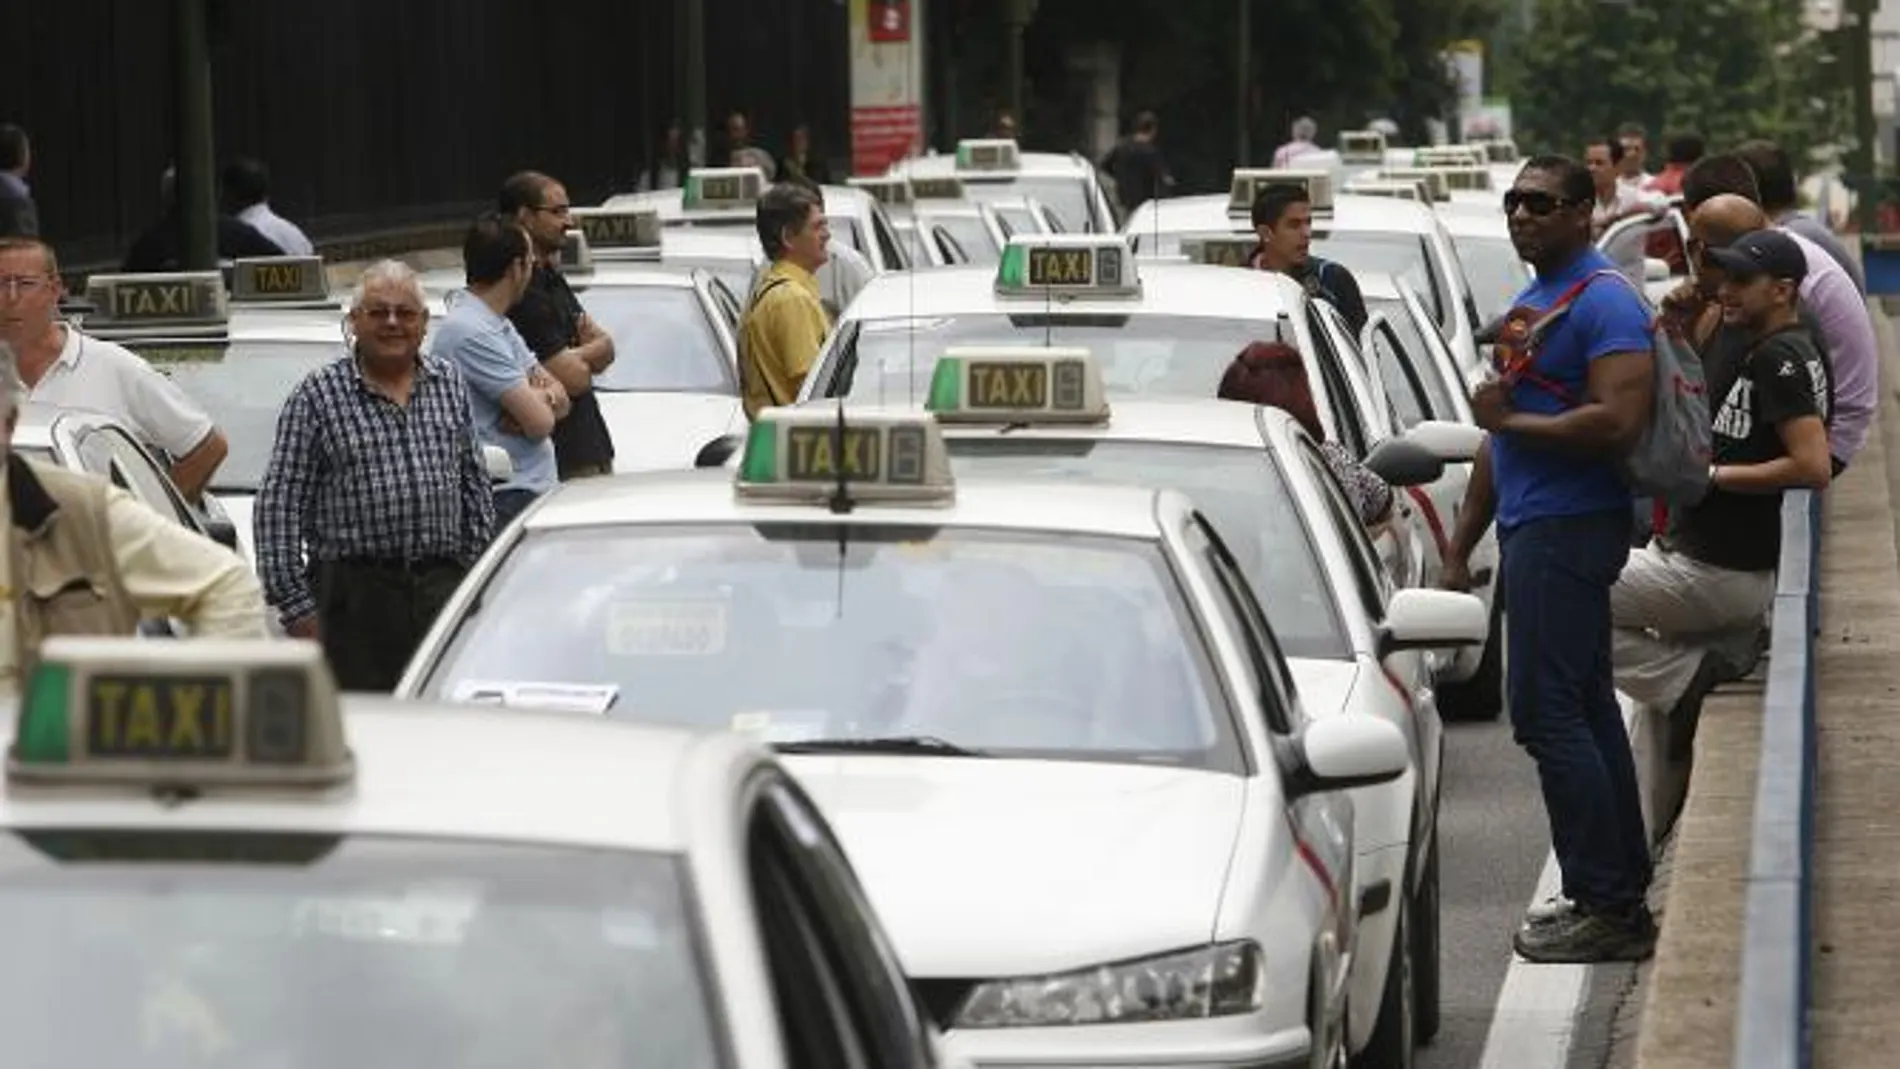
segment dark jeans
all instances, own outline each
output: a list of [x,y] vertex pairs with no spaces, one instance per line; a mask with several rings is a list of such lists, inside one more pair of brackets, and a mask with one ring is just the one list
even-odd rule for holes
[[347,691],[386,693],[393,690],[414,651],[467,571],[458,561],[442,560],[414,565],[353,561],[319,562],[315,577],[321,645],[340,689]]
[[1651,863],[1631,745],[1615,696],[1612,674],[1610,592],[1629,553],[1629,512],[1618,511],[1536,520],[1500,531],[1508,652],[1507,696],[1515,738],[1536,763],[1565,896],[1591,909],[1623,909],[1643,903],[1651,876]]
[[495,491],[493,495],[495,511],[495,519],[494,530],[497,534],[541,495],[535,491],[524,489],[505,489]]

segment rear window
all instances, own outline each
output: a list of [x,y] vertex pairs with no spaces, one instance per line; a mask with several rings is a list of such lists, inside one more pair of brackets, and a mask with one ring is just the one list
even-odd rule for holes
[[607,1066],[655,1069],[721,1066],[701,945],[681,863],[670,855],[441,840],[215,832],[123,832],[74,829],[0,836],[0,1016],[9,1066],[38,1069],[72,1066],[390,1067],[407,1066]]
[[616,358],[611,366],[594,380],[599,390],[737,394],[726,350],[696,291],[688,287],[654,285],[650,286],[601,286],[576,289],[582,308],[614,339]]
[[1147,314],[1094,316],[1026,311],[1012,315],[991,314],[932,318],[910,317],[853,321],[819,375],[825,394],[881,403],[921,403],[926,394],[936,355],[952,346],[1017,345],[1086,347],[1100,367],[1109,394],[1214,398],[1222,375],[1235,356],[1254,340],[1299,345],[1290,322],[1276,319],[1231,319]]

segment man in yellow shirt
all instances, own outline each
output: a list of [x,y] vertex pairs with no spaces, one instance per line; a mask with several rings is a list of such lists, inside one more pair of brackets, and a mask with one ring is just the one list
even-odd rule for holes
[[793,403],[830,327],[815,274],[827,261],[830,235],[821,200],[814,192],[798,184],[782,183],[767,190],[758,201],[756,226],[771,267],[755,286],[740,324],[739,363],[743,403],[748,419],[754,419],[762,409]]

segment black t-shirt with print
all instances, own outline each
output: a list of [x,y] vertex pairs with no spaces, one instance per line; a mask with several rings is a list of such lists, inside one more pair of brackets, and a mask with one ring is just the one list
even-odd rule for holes
[[[1705,347],[1704,368],[1712,407],[1714,463],[1723,465],[1762,463],[1787,455],[1778,427],[1792,419],[1809,416],[1829,417],[1830,389],[1826,364],[1806,326],[1790,326],[1758,340],[1743,329],[1724,325]],[[1778,566],[1781,494],[1734,493],[1713,487],[1701,503],[1675,515],[1666,543],[1670,548],[1715,567],[1744,571],[1768,571]]]
[[[579,343],[579,320],[584,311],[563,275],[555,268],[539,265],[523,298],[509,313],[509,318],[530,348],[542,362]],[[572,398],[569,414],[557,423],[553,435],[559,474],[564,478],[579,466],[611,466],[614,454],[611,438],[604,422],[594,389]]]

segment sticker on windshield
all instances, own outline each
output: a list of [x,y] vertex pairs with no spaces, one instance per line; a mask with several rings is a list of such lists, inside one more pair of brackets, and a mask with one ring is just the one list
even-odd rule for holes
[[724,652],[727,638],[729,605],[725,598],[622,599],[609,606],[606,645],[609,652],[616,656],[714,656]]
[[751,736],[764,743],[772,745],[805,741],[824,736],[829,716],[821,710],[790,710],[758,711],[737,712],[730,718],[729,727],[733,732]]
[[926,333],[942,329],[953,323],[954,319],[947,317],[934,318],[897,318],[859,321],[860,332],[865,335],[919,333]]
[[462,943],[467,927],[481,905],[479,896],[471,892],[448,890],[415,890],[400,896],[317,897],[300,899],[293,908],[292,933],[297,936],[316,936],[362,942],[389,942],[420,945],[452,946]]
[[514,709],[605,714],[615,703],[620,688],[615,684],[581,684],[464,680],[454,685],[449,697],[454,702],[496,705]]

